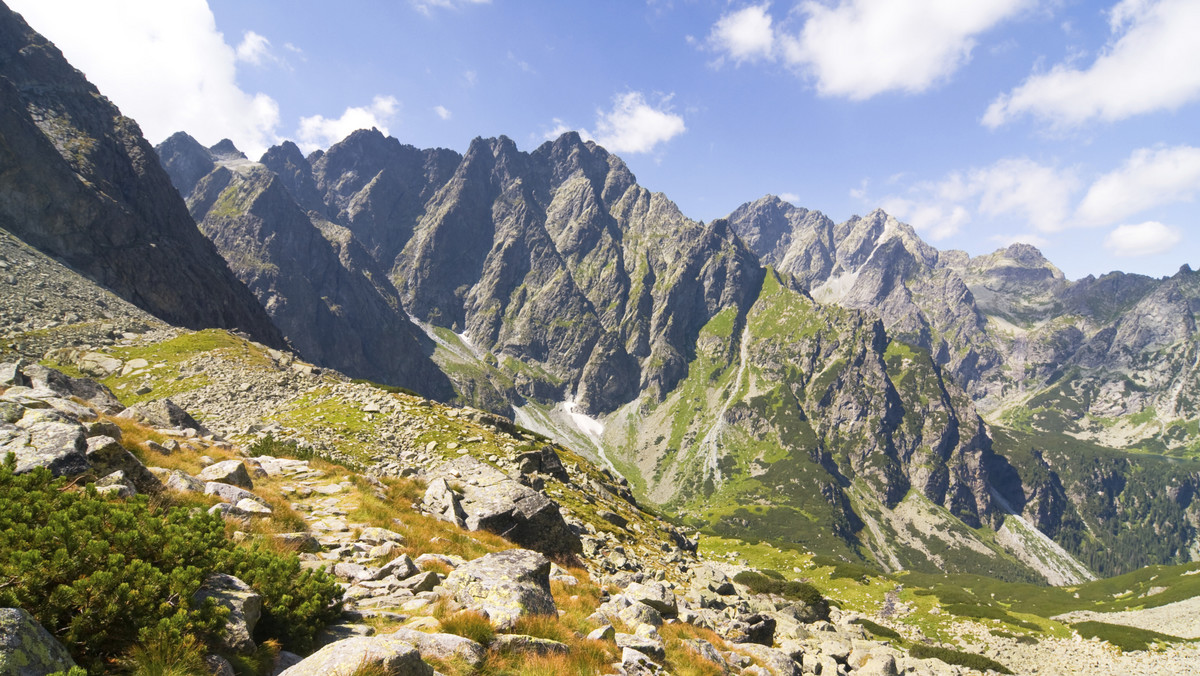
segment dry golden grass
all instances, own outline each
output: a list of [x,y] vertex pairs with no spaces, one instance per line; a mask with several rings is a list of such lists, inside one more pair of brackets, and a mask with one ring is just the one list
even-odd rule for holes
[[660,634],[663,638],[667,654],[665,667],[678,676],[719,676],[724,673],[718,665],[702,657],[688,646],[684,645],[684,641],[698,638],[706,640],[720,651],[728,651],[728,645],[719,635],[710,630],[683,623],[665,624],[660,629]]
[[495,635],[495,630],[488,618],[479,612],[466,610],[452,613],[442,610],[439,616],[439,610],[435,608],[434,616],[438,618],[441,625],[440,632],[464,637],[486,646],[491,642]]

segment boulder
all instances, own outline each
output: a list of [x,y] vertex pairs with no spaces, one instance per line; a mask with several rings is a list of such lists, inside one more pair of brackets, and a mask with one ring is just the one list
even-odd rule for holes
[[773,645],[776,626],[776,620],[764,614],[757,613],[753,614],[742,615],[731,621],[724,632],[726,640],[732,643],[753,643],[768,646]]
[[22,372],[26,376],[31,387],[48,389],[65,398],[75,397],[108,414],[116,414],[125,408],[107,387],[93,380],[85,378],[75,378],[39,364],[31,364],[22,368]]
[[676,616],[678,608],[677,600],[673,592],[664,584],[660,582],[654,582],[647,584],[635,582],[626,587],[623,593],[632,600],[640,602],[653,608],[667,618]]
[[728,665],[725,659],[717,648],[709,642],[703,639],[697,638],[683,641],[684,646],[701,657],[711,662],[721,669],[722,673],[728,673]]
[[[732,650],[741,654],[751,657],[767,668],[773,676],[802,676],[802,668],[785,652],[767,646],[754,643],[745,643],[732,646]],[[838,673],[835,669],[834,674]]]
[[4,387],[29,386],[29,379],[22,373],[22,368],[27,365],[22,359],[15,362],[8,362],[0,363],[0,387]]
[[98,494],[123,498],[128,498],[137,494],[137,489],[127,477],[124,471],[118,470],[96,480],[95,484]]
[[373,579],[378,580],[388,576],[393,576],[400,580],[404,580],[417,574],[419,570],[409,555],[403,554],[383,565],[377,572]]
[[118,471],[123,472],[125,476],[139,492],[149,494],[156,493],[162,489],[162,483],[148,468],[113,437],[102,435],[87,438],[85,456],[95,474],[102,476]]
[[280,676],[350,676],[364,669],[371,669],[394,676],[433,676],[433,669],[423,661],[417,648],[410,643],[392,635],[353,637],[327,645],[295,665],[281,672]]
[[166,428],[193,429],[206,434],[207,430],[182,408],[169,399],[160,399],[139,403],[131,406],[120,412],[117,416],[130,419],[155,428]]
[[76,364],[80,372],[96,378],[104,378],[120,370],[123,365],[122,360],[99,352],[87,352],[80,357]]
[[[18,474],[30,471],[37,467],[46,467],[56,476],[74,476],[88,471],[90,467],[85,454],[87,448],[86,431],[81,425],[58,414],[26,409],[22,419],[6,433],[0,433],[0,458],[11,452],[15,454],[17,463],[16,470]],[[42,415],[30,415],[38,411]]]
[[503,653],[520,652],[540,656],[557,655],[564,655],[570,653],[570,647],[563,643],[549,639],[536,637],[520,634],[497,634],[490,645],[491,649]]
[[465,607],[485,613],[496,627],[502,630],[511,628],[522,615],[553,615],[557,613],[549,582],[550,561],[541,554],[530,550],[514,549],[492,554],[467,562],[450,573],[443,585],[454,599]]
[[246,489],[253,489],[253,484],[245,464],[239,460],[228,460],[221,462],[215,463],[205,468],[199,473],[197,478],[206,481],[218,482],[235,486]]
[[39,676],[58,671],[66,671],[77,666],[66,649],[23,608],[0,608],[0,674],[16,676]]
[[226,574],[214,573],[209,575],[194,596],[194,602],[198,604],[211,597],[216,604],[230,609],[230,613],[220,639],[223,647],[242,654],[254,653],[256,647],[252,638],[255,627],[261,615],[262,599],[250,586],[238,578]]
[[442,520],[453,524],[461,528],[465,528],[466,515],[461,506],[461,497],[451,489],[444,477],[437,477],[430,482],[427,488],[422,501],[422,508]]
[[443,476],[457,476],[463,485],[462,494],[459,505],[465,527],[470,530],[485,530],[501,535],[521,547],[548,554],[577,553],[583,551],[580,539],[565,522],[556,503],[543,494],[519,483],[492,466],[470,456],[462,456],[442,466],[436,474]]
[[665,660],[665,644],[654,628],[644,624],[638,626],[638,630],[635,634],[615,633],[615,641],[618,648],[631,648],[648,656],[657,661]]
[[218,482],[208,481],[204,487],[204,493],[210,495],[214,495],[231,504],[235,504],[244,499],[248,499],[256,501],[265,506],[269,506],[263,499],[248,491],[238,487]]
[[203,492],[206,487],[206,483],[180,470],[170,470],[169,474],[163,486],[170,490],[185,492]]
[[474,641],[467,638],[451,634],[435,633],[428,633],[405,627],[401,627],[389,635],[408,642],[415,646],[420,653],[422,658],[432,658],[442,660],[460,659],[472,667],[477,667],[483,662],[486,652],[485,647]]

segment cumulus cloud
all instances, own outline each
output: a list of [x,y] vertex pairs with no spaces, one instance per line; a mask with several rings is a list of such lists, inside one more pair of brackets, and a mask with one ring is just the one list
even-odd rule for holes
[[1116,223],[1130,216],[1161,205],[1190,200],[1200,191],[1200,148],[1187,146],[1151,149],[1145,148],[1136,150],[1120,168],[1102,176],[1093,183],[1078,208],[1078,217],[1083,223],[1102,225]]
[[297,135],[298,139],[297,144],[307,153],[320,148],[326,148],[343,139],[354,131],[361,129],[376,128],[385,135],[389,134],[387,123],[394,118],[399,109],[399,103],[394,96],[376,96],[369,106],[348,107],[339,118],[329,118],[319,115],[301,118]]
[[1036,0],[973,0],[967,3],[951,0],[838,0],[835,5],[808,0],[798,6],[803,22],[798,34],[775,26],[766,4],[751,6],[723,15],[712,29],[706,45],[736,63],[780,60],[814,79],[819,94],[861,100],[889,91],[922,92],[946,79],[969,61],[978,36],[1036,4]]
[[661,97],[656,107],[647,102],[643,94],[639,92],[629,92],[616,96],[613,108],[608,111],[598,111],[595,136],[598,142],[608,150],[618,153],[648,153],[661,144],[682,133],[686,130],[683,118],[670,110],[670,96]]
[[1005,158],[990,165],[963,172],[953,172],[939,181],[917,183],[904,195],[886,198],[882,203],[884,209],[901,220],[905,220],[934,240],[940,240],[958,233],[977,214],[991,220],[1027,224],[1042,232],[1055,232],[1070,226],[1072,200],[1080,185],[1074,171],[1043,165],[1026,158]]
[[736,63],[746,61],[769,60],[774,59],[775,41],[772,17],[767,13],[770,4],[766,4],[751,6],[722,16],[712,28],[709,38],[709,44],[717,51],[723,53]]
[[128,116],[135,118],[150,142],[159,142],[175,131],[185,130],[203,143],[212,144],[226,136],[253,158],[278,139],[279,109],[275,100],[263,93],[246,93],[236,82],[237,52],[217,29],[212,12],[204,0],[127,0],[118,4],[88,0],[8,0],[8,5],[61,49],[71,63],[78,68]]
[[1152,220],[1138,224],[1122,225],[1114,228],[1105,239],[1104,245],[1114,256],[1129,257],[1138,257],[1166,253],[1181,242],[1183,238],[1179,229]]
[[1200,4],[1192,0],[1122,0],[1108,13],[1113,39],[1088,68],[1077,68],[1068,63],[1057,65],[1048,72],[1032,75],[1012,91],[1002,95],[990,104],[983,118],[984,125],[994,128],[1027,114],[1041,118],[1054,126],[1077,125],[1092,119],[1115,121],[1150,112],[1175,109],[1200,97],[1200,69],[1192,66],[1200,61]]
[[451,111],[440,105],[436,105],[433,109],[439,118],[443,120],[449,120],[452,116]]

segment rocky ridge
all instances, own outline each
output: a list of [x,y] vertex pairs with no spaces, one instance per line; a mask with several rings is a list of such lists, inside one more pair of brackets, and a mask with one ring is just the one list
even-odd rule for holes
[[239,329],[269,345],[282,346],[281,337],[265,313],[198,231],[134,121],[124,116],[63,58],[62,54],[6,6],[0,5],[0,135],[0,228],[54,258],[162,320],[193,328],[213,326]]

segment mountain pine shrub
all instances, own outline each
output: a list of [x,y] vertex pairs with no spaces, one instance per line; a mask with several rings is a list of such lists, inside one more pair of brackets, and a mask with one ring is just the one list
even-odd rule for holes
[[42,468],[16,476],[15,457],[10,454],[0,466],[0,607],[20,607],[30,611],[45,628],[58,638],[89,672],[98,674],[136,645],[151,641],[208,641],[218,635],[229,612],[208,601],[196,607],[191,599],[209,573],[218,572],[239,576],[263,596],[263,615],[256,632],[256,641],[277,638],[287,647],[299,651],[308,649],[316,632],[339,612],[334,603],[341,593],[335,582],[322,573],[301,570],[296,557],[284,557],[258,547],[240,547],[227,538],[221,518],[187,507],[153,505],[144,495],[128,500],[103,499],[90,485],[80,490]]

